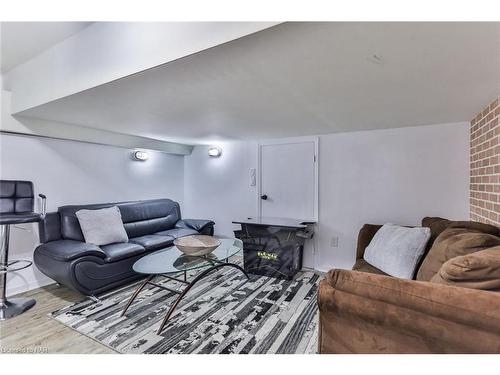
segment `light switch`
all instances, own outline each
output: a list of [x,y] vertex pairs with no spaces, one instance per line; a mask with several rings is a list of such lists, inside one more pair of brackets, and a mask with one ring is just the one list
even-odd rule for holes
[[249,173],[250,186],[256,186],[256,169],[254,168],[250,168]]

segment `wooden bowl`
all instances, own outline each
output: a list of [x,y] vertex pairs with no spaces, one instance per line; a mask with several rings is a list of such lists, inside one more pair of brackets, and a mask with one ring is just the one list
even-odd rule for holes
[[190,235],[192,236],[181,237],[174,240],[174,245],[182,252],[187,255],[194,256],[200,256],[208,254],[215,250],[221,244],[220,240],[208,235]]

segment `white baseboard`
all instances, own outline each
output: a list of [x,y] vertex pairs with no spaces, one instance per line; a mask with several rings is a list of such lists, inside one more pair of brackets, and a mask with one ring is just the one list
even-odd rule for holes
[[22,285],[16,286],[12,288],[8,288],[8,294],[7,292],[8,297],[11,297],[16,295],[22,293],[38,288],[52,284],[53,284],[57,283],[55,281],[49,278],[45,278],[41,280],[33,280],[29,282]]

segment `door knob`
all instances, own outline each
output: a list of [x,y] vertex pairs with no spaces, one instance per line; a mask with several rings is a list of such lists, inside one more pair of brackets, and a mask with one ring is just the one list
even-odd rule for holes
[[265,194],[261,196],[262,201],[263,200],[267,200],[268,198],[269,197]]

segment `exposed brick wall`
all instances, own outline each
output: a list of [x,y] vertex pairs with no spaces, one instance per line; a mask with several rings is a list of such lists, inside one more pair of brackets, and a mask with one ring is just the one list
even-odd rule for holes
[[499,123],[500,111],[499,98],[497,98],[481,112],[471,121],[470,138],[470,216],[471,220],[498,225],[500,226],[500,127]]

